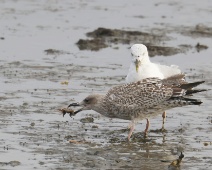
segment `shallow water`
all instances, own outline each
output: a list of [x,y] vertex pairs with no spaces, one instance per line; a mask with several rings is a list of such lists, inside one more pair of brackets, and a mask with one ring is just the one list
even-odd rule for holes
[[[130,143],[126,142],[128,121],[116,119],[111,120],[91,111],[82,112],[71,118],[66,114],[64,118],[58,109],[65,107],[72,102],[79,101],[92,92],[104,93],[112,86],[123,83],[128,70],[130,59],[129,44],[113,44],[109,47],[96,52],[90,51],[80,51],[75,44],[80,38],[87,38],[85,34],[100,27],[142,31],[152,33],[163,33],[172,38],[160,43],[168,46],[175,47],[184,44],[193,46],[187,52],[167,57],[159,56],[151,58],[152,61],[170,65],[171,64],[179,65],[182,70],[188,74],[188,81],[206,80],[201,88],[212,89],[212,44],[210,36],[192,35],[187,33],[199,24],[203,24],[208,27],[212,28],[211,17],[211,4],[209,0],[188,2],[180,1],[163,1],[155,0],[150,2],[134,1],[116,1],[112,3],[95,1],[45,1],[39,2],[31,0],[10,1],[0,0],[0,48],[0,128],[0,169],[167,169],[169,164],[183,151],[185,156],[180,169],[210,169],[212,162],[212,140],[211,91],[196,94],[195,98],[200,98],[204,103],[200,106],[187,107],[173,109],[167,112],[167,119],[165,126],[167,132],[161,133],[150,131],[148,139],[144,140],[141,133],[145,127],[145,120],[141,121],[137,124],[133,139]],[[162,119],[161,115],[151,120],[150,130],[161,129]],[[208,49],[198,52],[194,47],[198,42],[208,46]],[[54,49],[63,51],[62,54],[47,55],[45,50]],[[80,123],[81,119],[89,116],[94,117],[94,123]],[[62,81],[68,81],[69,85],[61,85]],[[69,140],[79,141],[71,144]]]

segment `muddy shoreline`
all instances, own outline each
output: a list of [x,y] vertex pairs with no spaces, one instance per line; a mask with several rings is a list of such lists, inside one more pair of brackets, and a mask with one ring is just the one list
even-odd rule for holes
[[211,90],[194,96],[204,101],[200,107],[187,107],[175,109],[168,111],[165,126],[165,131],[161,132],[162,118],[159,116],[151,120],[150,132],[148,138],[143,138],[143,131],[145,127],[145,120],[139,121],[133,134],[131,143],[126,141],[129,121],[106,118],[92,111],[86,111],[71,117],[67,114],[63,116],[60,109],[65,108],[71,103],[80,101],[90,93],[99,93],[103,94],[111,87],[125,82],[125,78],[128,71],[130,59],[130,46],[135,43],[143,43],[148,46],[151,61],[168,65],[178,65],[187,75],[187,81],[207,81],[200,87],[212,90],[212,46],[211,42],[212,28],[210,19],[211,9],[206,1],[178,2],[170,1],[162,2],[158,0],[144,3],[137,1],[132,2],[115,0],[113,4],[101,1],[90,3],[86,1],[61,2],[57,1],[44,1],[40,2],[29,0],[22,0],[18,1],[0,1],[1,34],[0,39],[0,107],[0,169],[81,169],[140,169],[155,170],[167,169],[173,161],[179,159],[181,152],[185,155],[179,167],[172,167],[180,169],[211,169],[212,136],[210,136],[212,119],[211,114]]

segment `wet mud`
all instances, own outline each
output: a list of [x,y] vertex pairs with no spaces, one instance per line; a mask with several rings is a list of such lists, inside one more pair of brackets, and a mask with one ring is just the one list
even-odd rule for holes
[[143,42],[143,44],[147,44],[146,45],[149,50],[149,55],[152,56],[160,55],[164,56],[168,56],[176,54],[182,52],[182,50],[178,48],[170,47],[157,46],[155,45],[163,43],[165,40],[169,40],[171,38],[163,34],[153,34],[145,32],[135,31],[129,31],[116,29],[100,28],[99,28],[91,32],[86,33],[87,36],[93,38],[91,39],[84,39],[86,40],[81,39],[76,43],[78,46],[80,50],[92,50],[97,51],[103,48],[109,47],[115,44],[130,44],[134,42]]
[[48,55],[59,55],[66,54],[70,54],[70,53],[65,51],[53,49],[48,49],[43,51]]
[[[144,138],[145,120],[138,121],[130,142],[127,139],[129,121],[106,118],[93,111],[84,111],[70,117],[71,110],[64,110],[70,103],[79,102],[90,93],[106,93],[110,87],[124,83],[130,61],[130,45],[134,43],[143,43],[147,45],[152,61],[169,65],[173,64],[177,65],[186,73],[188,81],[205,81],[201,88],[212,89],[211,32],[211,21],[207,19],[210,12],[208,5],[198,1],[193,1],[192,8],[185,2],[169,2],[165,4],[159,1],[152,3],[140,4],[140,2],[114,1],[114,5],[97,1],[90,3],[83,1],[65,1],[61,3],[57,1],[44,1],[40,2],[28,0],[18,1],[0,1],[1,34],[0,39],[1,48],[0,53],[0,163],[0,169],[59,169],[63,170],[74,169],[135,169],[158,170],[171,168],[178,169],[211,169],[212,160],[212,143],[211,90],[194,95],[203,101],[202,106],[178,108],[167,111],[167,116],[165,124],[165,130],[161,131],[162,123],[161,113],[155,118],[150,120],[150,130],[148,136]],[[146,5],[152,9],[151,15],[143,10],[142,17],[138,17],[141,6]],[[183,16],[173,16],[173,10],[179,15],[179,10],[185,12]],[[167,12],[162,16],[158,16],[157,10]],[[198,11],[202,14],[192,18]],[[181,151],[184,156],[179,162]],[[179,22],[179,18],[186,19]],[[116,22],[122,20],[128,22]]]
[[[193,47],[189,44],[181,44],[177,47],[179,48],[161,45],[173,38],[174,37],[167,36],[164,31],[157,34],[150,33],[137,31],[130,31],[115,29],[103,28],[99,28],[91,32],[86,33],[87,36],[93,38],[91,39],[80,39],[76,44],[79,48],[81,50],[86,50],[97,51],[103,48],[112,47],[116,44],[131,44],[134,42],[141,42],[146,45],[149,51],[149,55],[150,57],[159,56],[168,56],[175,55],[179,53],[185,53],[189,50],[193,48],[195,48],[197,52],[199,52],[208,48],[208,46],[197,43],[195,47],[194,45]],[[197,27],[196,35],[198,32],[199,36],[203,35],[203,37],[206,33],[210,35],[211,31],[211,29],[206,27],[200,26],[195,26]],[[187,31],[191,33],[190,37],[191,36],[192,36],[193,31]],[[176,29],[172,32],[177,31]],[[117,48],[113,47],[115,48],[113,49],[119,49]]]
[[185,28],[182,32],[183,35],[191,36],[192,37],[196,37],[194,38],[199,37],[204,37],[208,38],[212,37],[212,27],[209,27],[203,24],[198,24],[194,27],[189,28]]

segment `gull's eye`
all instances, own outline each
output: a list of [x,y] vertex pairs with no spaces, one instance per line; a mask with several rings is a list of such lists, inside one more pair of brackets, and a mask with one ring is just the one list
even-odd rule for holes
[[138,58],[140,57],[139,55]]
[[87,103],[90,101],[88,99],[84,99],[84,102]]

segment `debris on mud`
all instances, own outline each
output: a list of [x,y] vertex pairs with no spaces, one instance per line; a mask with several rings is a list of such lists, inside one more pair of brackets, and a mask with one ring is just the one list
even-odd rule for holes
[[68,85],[69,83],[69,81],[62,81],[61,84],[64,85]]
[[109,143],[119,143],[126,142],[128,140],[125,138],[126,139],[122,138],[114,137],[109,139]]
[[117,44],[117,43],[124,44],[128,44],[132,42],[145,42],[145,44],[152,43],[158,43],[162,41],[163,40],[168,40],[168,37],[165,35],[157,35],[144,32],[136,31],[129,31],[116,29],[98,28],[92,32],[88,32],[86,35],[95,39],[98,38],[100,38],[106,40],[106,42]]
[[148,45],[147,45],[149,56],[152,57],[157,55],[158,56],[169,56],[174,55],[179,53],[183,53],[185,51],[179,48],[169,47],[158,46]]
[[30,122],[30,126],[33,126],[31,127],[35,126],[35,124],[33,121],[31,124]]
[[122,129],[111,131],[108,132],[108,135],[114,135],[124,133],[129,132],[129,128],[125,128],[123,129]]
[[203,142],[204,147],[205,146],[212,145],[212,142]]
[[82,118],[80,121],[80,122],[85,123],[93,123],[94,122],[94,118],[92,117],[85,117],[87,118]]
[[66,113],[67,113],[71,116],[70,117],[75,115],[74,110],[66,108],[61,108],[63,109],[58,109],[59,111],[63,113],[63,118]]
[[158,35],[151,33],[136,31],[130,31],[115,29],[101,28],[99,28],[95,30],[86,34],[89,37],[93,39],[89,39],[85,40],[81,39],[76,43],[80,50],[86,50],[97,51],[103,48],[109,47],[110,46],[114,44],[125,44],[138,43],[142,43],[146,45],[148,49],[150,57],[157,56],[155,55],[163,56],[167,56],[174,55],[180,53],[184,53],[184,52],[189,49],[183,47],[183,46],[179,48],[172,47],[160,46],[161,42],[163,42],[169,40],[170,38],[163,33],[161,33]]
[[74,136],[70,135],[68,135],[63,138],[66,140],[73,140],[71,139],[76,138],[75,134]]
[[105,48],[109,46],[105,44],[104,40],[100,39],[96,38],[98,39],[86,40],[81,39],[75,44],[77,44],[80,50],[86,50],[97,51],[103,48]]
[[173,161],[172,162],[168,167],[169,170],[179,168],[182,160],[184,157],[184,155],[182,153],[182,151],[178,159]]
[[200,44],[201,43],[197,43],[195,47],[198,53],[199,52],[202,50],[204,50],[208,49],[208,46]]
[[[89,37],[94,38],[92,39],[85,40],[81,39],[76,43],[80,50],[92,50],[97,51],[103,48],[105,48],[109,46],[111,46],[111,44],[128,44],[137,42],[141,42],[144,44],[160,44],[160,42],[170,39],[165,35],[164,34],[158,35],[152,34],[144,32],[136,31],[130,31],[115,29],[101,28],[99,28],[95,30],[86,34]],[[161,52],[160,52],[160,53],[164,54]],[[153,56],[152,53],[151,56]],[[156,46],[155,49],[157,48]]]
[[144,132],[140,132],[132,134],[131,141],[134,142],[138,142],[142,143],[153,142],[154,144],[154,141],[151,137],[149,138],[146,137]]
[[92,128],[94,129],[99,127],[97,125],[93,125]]
[[48,55],[58,55],[67,54],[71,54],[69,52],[60,50],[50,49],[45,50],[43,51]]
[[9,162],[0,162],[0,166],[5,166],[9,165],[13,167],[17,166],[21,164],[19,161],[11,161]]
[[187,31],[183,31],[182,34],[184,34],[188,36],[195,37],[212,37],[212,28],[210,27],[206,27],[208,26],[201,24],[196,25],[193,29],[192,27],[191,29]]
[[78,140],[80,141],[74,140],[69,140],[69,143],[78,144],[83,144],[90,143],[84,140]]
[[149,131],[152,133],[163,133],[168,131],[165,129],[160,128],[162,129],[157,129],[153,130],[153,129]]

